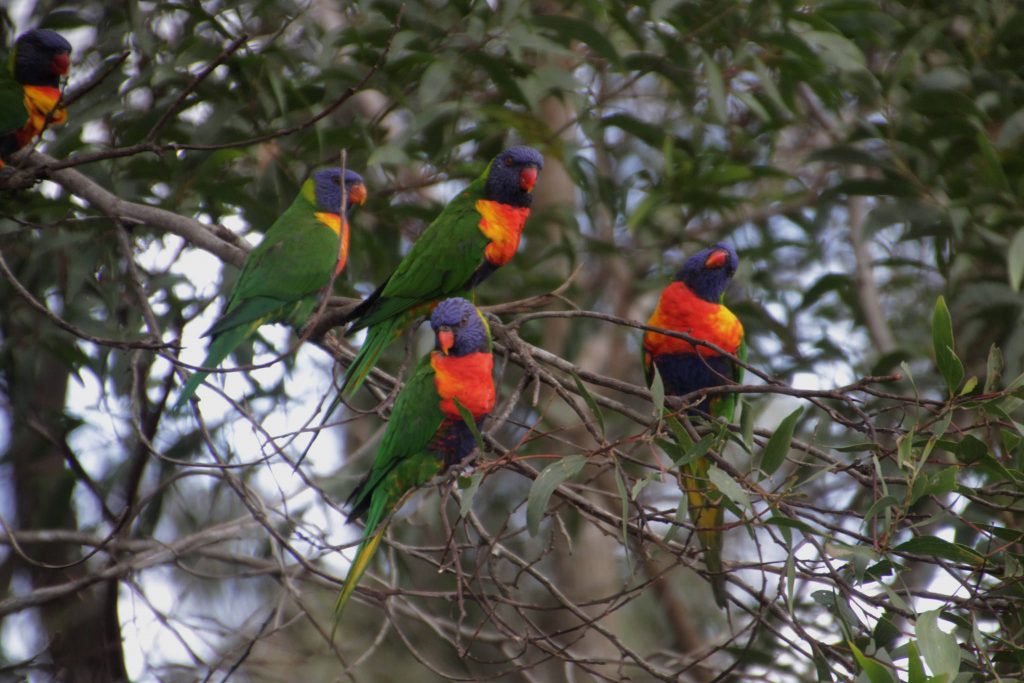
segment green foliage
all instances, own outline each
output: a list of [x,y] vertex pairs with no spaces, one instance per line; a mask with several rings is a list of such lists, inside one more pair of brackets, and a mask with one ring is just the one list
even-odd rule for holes
[[955,394],[963,379],[964,373],[963,364],[957,356],[954,347],[953,329],[950,314],[943,297],[941,295],[937,300],[932,319],[932,330],[934,350],[937,365],[940,372],[945,380],[950,393]]
[[527,527],[532,535],[537,535],[549,501],[555,490],[564,482],[580,473],[587,462],[583,455],[571,455],[559,459],[546,467],[539,473],[532,485],[527,500]]
[[799,408],[784,418],[772,435],[765,446],[760,465],[761,469],[768,475],[773,474],[783,463],[788,453],[796,424],[804,408]]
[[948,682],[954,679],[959,671],[961,658],[959,646],[955,637],[939,629],[937,622],[940,615],[941,610],[933,610],[917,616],[915,631],[922,654],[927,665],[934,675],[934,680],[938,683]]

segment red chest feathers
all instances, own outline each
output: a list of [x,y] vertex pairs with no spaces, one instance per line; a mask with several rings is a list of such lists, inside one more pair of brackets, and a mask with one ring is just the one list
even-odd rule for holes
[[[723,305],[705,301],[696,296],[687,286],[680,282],[673,282],[663,291],[656,308],[647,324],[651,326],[686,333],[696,338],[713,344],[731,353],[736,353],[743,338],[743,328],[736,316]],[[707,347],[700,346],[696,348],[688,341],[648,331],[644,336],[644,346],[646,351],[653,356],[665,354],[696,353],[706,356],[718,355],[715,351]]]
[[455,399],[476,418],[483,417],[493,409],[495,402],[495,390],[493,378],[493,356],[489,353],[479,352],[460,357],[446,356],[436,351],[431,354],[431,365],[435,372],[435,385],[441,401],[441,409],[447,416],[462,419],[453,399]]
[[49,124],[60,124],[66,121],[67,113],[65,109],[56,107],[61,97],[60,89],[44,86],[24,86],[24,104],[29,114],[29,118],[25,126],[16,132],[17,139],[19,146],[25,146],[37,135],[41,133],[47,123],[47,116],[49,116]]
[[488,200],[478,200],[474,206],[480,215],[479,230],[491,241],[485,248],[485,258],[491,265],[500,266],[506,264],[516,253],[525,222],[531,210],[525,207],[519,208]]

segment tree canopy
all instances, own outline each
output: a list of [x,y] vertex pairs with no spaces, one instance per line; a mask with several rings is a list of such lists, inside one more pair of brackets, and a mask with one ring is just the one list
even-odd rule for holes
[[[29,27],[53,28],[73,42],[72,75],[63,96],[70,117],[0,169],[0,673],[40,680],[899,681],[1024,680],[1024,160],[1024,13],[1016,2],[563,2],[127,2],[41,0],[0,10],[5,47]],[[372,384],[320,426],[361,337],[345,338],[336,321],[383,280],[446,202],[510,144],[530,144],[546,156],[520,252],[475,292],[494,332],[498,396],[475,466],[445,476],[408,498],[332,638],[333,604],[361,533],[340,504],[370,464],[397,387],[427,345],[425,331],[390,346]],[[195,412],[170,410],[186,371],[203,361],[207,331],[250,250],[316,168],[342,163],[365,177],[370,197],[353,213],[350,261],[307,328],[265,327],[199,390]],[[742,321],[750,348],[739,413],[724,449],[713,448],[712,428],[643,383],[641,327],[685,256],[721,240],[735,246],[741,263],[725,301]],[[715,606],[677,468],[698,456],[711,459],[710,478],[726,497],[724,564],[729,610]]]

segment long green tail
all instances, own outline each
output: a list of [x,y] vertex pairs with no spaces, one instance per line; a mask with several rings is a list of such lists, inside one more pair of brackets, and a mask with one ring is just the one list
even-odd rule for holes
[[345,379],[338,397],[332,404],[324,418],[325,422],[342,399],[348,399],[356,393],[374,367],[383,350],[392,342],[401,331],[406,321],[406,316],[395,316],[368,329],[366,339],[347,371]]
[[724,510],[719,501],[721,494],[707,478],[709,463],[706,458],[700,458],[681,467],[682,482],[686,491],[688,507],[691,519],[697,530],[697,535],[704,552],[704,562],[708,572],[715,601],[723,610],[727,605],[727,595],[721,559],[724,534],[723,530]]
[[[386,525],[381,525],[380,529],[375,533],[365,538],[360,545],[355,558],[350,568],[335,605],[335,627],[340,620],[343,610],[376,551],[386,530]],[[373,528],[368,525],[367,529]]]
[[[349,570],[335,605],[335,630],[340,621],[343,610],[375,553],[387,528],[387,524],[382,523],[401,499],[402,488],[396,485],[402,478],[398,470],[392,470],[386,475],[386,480],[377,482],[371,491],[364,491],[370,498],[364,524],[364,536]],[[370,486],[370,482],[363,482],[352,495],[356,495],[364,485]],[[355,509],[359,508],[359,502],[352,503],[350,497],[350,504],[355,504]]]
[[441,471],[443,463],[431,450],[425,450],[389,464],[387,471],[374,478],[374,471],[355,490],[347,503],[352,508],[352,514],[359,515],[368,495],[370,506],[366,509],[364,536],[335,605],[335,630],[340,620],[341,614],[373,556],[387,528],[387,518],[393,511],[401,506],[406,495],[429,481]]
[[[241,325],[227,329],[212,338],[207,355],[201,366],[212,368],[217,367],[245,338],[251,334],[262,324],[263,320],[257,320],[247,325]],[[205,371],[197,371],[189,377],[172,409],[179,410],[185,406],[196,390],[203,382],[209,373]]]

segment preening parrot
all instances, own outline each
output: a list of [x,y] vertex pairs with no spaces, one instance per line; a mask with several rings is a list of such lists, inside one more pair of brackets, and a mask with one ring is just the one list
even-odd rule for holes
[[407,494],[470,455],[476,446],[475,437],[458,409],[462,405],[479,425],[496,404],[490,331],[486,320],[475,306],[464,298],[449,298],[440,302],[431,313],[430,323],[435,335],[435,349],[422,358],[396,398],[384,435],[370,471],[347,499],[350,520],[365,517],[363,538],[337,601],[335,611],[338,619],[386,531],[386,520]]
[[505,150],[496,156],[481,175],[452,200],[417,240],[389,278],[348,315],[344,322],[350,322],[346,335],[368,327],[367,337],[346,374],[341,394],[344,399],[354,394],[372,369],[381,353],[417,316],[425,313],[433,303],[443,298],[467,293],[512,258],[518,247],[522,231],[530,212],[533,188],[544,162],[541,154],[530,147],[516,146]]
[[27,145],[49,125],[64,123],[67,118],[67,111],[58,105],[61,98],[60,80],[69,71],[71,46],[59,33],[45,29],[34,29],[19,36],[8,59],[8,69],[0,74],[0,167],[4,166],[3,161],[19,149]]
[[[237,282],[229,295],[224,313],[205,334],[212,338],[203,367],[213,368],[220,364],[233,350],[262,325],[270,323],[283,323],[300,326],[313,311],[323,289],[345,266],[349,248],[349,225],[346,217],[341,216],[341,169],[331,168],[317,171],[305,182],[293,203],[272,225],[259,245],[248,254]],[[346,211],[356,204],[362,204],[366,198],[365,184],[359,174],[345,170]],[[209,373],[199,370],[191,376],[181,392],[175,408],[183,407]]]
[[[738,256],[731,245],[720,243],[690,256],[662,293],[654,312],[647,322],[649,326],[687,334],[696,339],[708,342],[742,359],[747,355],[743,327],[738,319],[722,302],[724,292],[738,265]],[[655,367],[662,379],[666,396],[681,396],[703,388],[741,382],[744,369],[729,358],[708,347],[647,330],[643,338],[644,366],[648,385],[653,381]],[[723,513],[720,501],[721,494],[708,478],[709,461],[705,458],[700,458],[682,466],[682,481],[686,492],[689,511],[704,550],[704,560],[711,577],[716,602],[723,608],[727,603],[721,562]],[[688,411],[693,415],[703,414],[733,420],[737,394],[729,393],[705,397]]]

